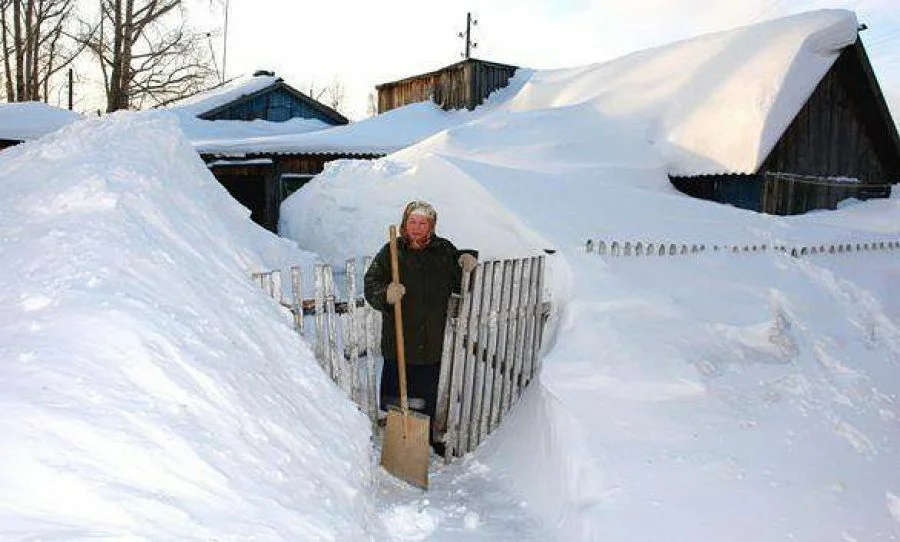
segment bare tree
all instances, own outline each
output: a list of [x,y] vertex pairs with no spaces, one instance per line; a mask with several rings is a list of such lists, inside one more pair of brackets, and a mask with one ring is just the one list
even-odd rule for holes
[[326,105],[327,105],[336,111],[341,112],[345,104],[345,88],[343,82],[339,77],[335,76],[332,81],[331,85],[326,90]]
[[125,109],[146,107],[169,101],[178,97],[189,95],[207,86],[217,76],[204,45],[206,38],[205,34],[192,32],[187,26],[181,0],[100,0],[100,22],[85,36],[85,43],[99,60],[105,88],[108,112]]
[[51,78],[70,64],[81,50],[67,34],[72,18],[76,0],[0,0],[0,44],[3,54],[3,74],[7,101],[47,100],[50,93]]
[[330,84],[316,89],[314,81],[310,81],[307,86],[309,90],[305,93],[311,98],[330,107],[341,114],[346,107],[345,98],[345,88],[342,79],[338,76],[334,76]]
[[376,94],[374,92],[370,92],[367,96],[367,116],[370,117],[374,116],[378,114],[378,103]]

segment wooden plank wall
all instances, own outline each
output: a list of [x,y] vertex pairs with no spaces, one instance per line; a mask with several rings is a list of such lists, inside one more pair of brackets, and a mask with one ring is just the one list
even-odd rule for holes
[[445,110],[460,109],[473,109],[484,102],[488,95],[495,90],[507,86],[510,78],[514,75],[516,67],[470,59],[433,72],[378,86],[378,111],[382,113],[398,107],[431,99]]
[[[249,160],[263,158],[272,160],[272,164],[224,165],[211,167],[211,171],[223,185],[230,186],[237,182],[253,183],[262,194],[253,201],[262,201],[261,207],[246,201],[241,202],[251,210],[254,221],[271,231],[276,232],[279,219],[281,199],[278,183],[282,174],[291,173],[314,175],[321,173],[328,162],[339,159],[374,159],[383,155],[377,154],[294,154],[289,155],[267,154],[251,154],[241,160]],[[204,155],[203,159],[207,162],[215,160],[216,156]]]
[[885,137],[884,131],[872,125],[879,117],[867,109],[874,107],[868,100],[874,97],[861,80],[863,73],[852,47],[847,47],[831,69],[820,82],[807,102],[789,126],[759,170],[807,175],[854,177],[865,183],[882,183],[900,180],[891,162],[896,162],[900,157],[884,156],[886,151],[877,152],[877,148],[887,149],[886,144],[875,142],[876,138]]

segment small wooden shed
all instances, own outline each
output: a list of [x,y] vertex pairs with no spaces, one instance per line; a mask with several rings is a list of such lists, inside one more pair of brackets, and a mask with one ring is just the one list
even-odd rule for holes
[[834,209],[839,201],[851,197],[862,199],[889,196],[891,184],[900,181],[900,138],[862,42],[858,38],[854,43],[844,48],[758,169],[750,172],[723,174],[712,173],[699,175],[670,177],[674,186],[686,194],[764,213],[784,215],[797,214],[818,208]]
[[518,68],[514,66],[470,58],[435,71],[376,86],[378,97],[378,112],[382,113],[409,104],[428,100],[432,100],[445,110],[458,109],[472,109],[482,104],[491,92],[506,86]]

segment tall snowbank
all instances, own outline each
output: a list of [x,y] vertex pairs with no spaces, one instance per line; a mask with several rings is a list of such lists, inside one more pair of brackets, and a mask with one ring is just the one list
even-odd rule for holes
[[310,264],[312,257],[251,223],[248,211],[237,204],[207,171],[170,116],[119,114],[101,120],[87,121],[0,154],[0,239],[4,263],[0,292],[0,396],[0,538],[6,539],[297,540],[361,540],[372,532],[371,502],[365,488],[370,478],[370,430],[366,419],[322,372],[305,342],[291,328],[290,319],[250,280],[249,271],[290,262]]

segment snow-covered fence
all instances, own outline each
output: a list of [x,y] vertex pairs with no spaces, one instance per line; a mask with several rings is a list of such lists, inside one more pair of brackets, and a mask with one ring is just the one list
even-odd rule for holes
[[[345,288],[343,301],[336,289],[332,267],[327,264],[316,264],[312,284],[306,292],[303,287],[307,284],[300,268],[296,265],[285,272],[281,270],[253,273],[252,277],[267,293],[292,313],[294,328],[312,342],[315,357],[322,368],[372,420],[373,426],[379,421],[375,379],[377,346],[381,322],[380,314],[366,302],[358,285],[357,258],[347,260],[344,275]],[[362,269],[366,269],[372,259],[364,257]],[[312,330],[305,320],[312,319]],[[304,297],[307,292],[313,297]]]
[[608,241],[588,239],[585,245],[586,253],[595,253],[602,256],[625,257],[658,256],[670,256],[694,254],[711,252],[716,253],[721,252],[740,253],[773,251],[788,254],[795,257],[823,254],[836,254],[900,249],[900,241],[881,240],[862,243],[830,243],[826,245],[789,247],[785,245],[751,244],[715,244],[708,246],[704,244],[637,242],[613,240]]
[[[539,355],[544,323],[549,313],[549,303],[542,301],[544,256],[529,258],[480,262],[472,273],[463,273],[461,293],[450,298],[444,336],[436,415],[432,425],[435,433],[445,444],[445,457],[449,460],[475,449],[501,422],[540,369]],[[331,265],[316,264],[311,287],[299,267],[251,274],[253,279],[272,297],[292,313],[295,329],[312,343],[315,357],[323,369],[369,416],[375,428],[379,419],[375,377],[381,321],[381,315],[367,303],[358,288],[357,258],[346,262],[344,300],[337,292]],[[370,257],[363,260],[363,271],[370,265]]]
[[501,422],[540,369],[540,350],[544,321],[549,312],[549,304],[542,301],[544,256],[521,259],[481,262],[471,274],[464,273],[461,290],[463,294],[451,299],[445,331],[436,413],[433,426],[436,436],[445,443],[445,457],[448,461],[475,449]]

